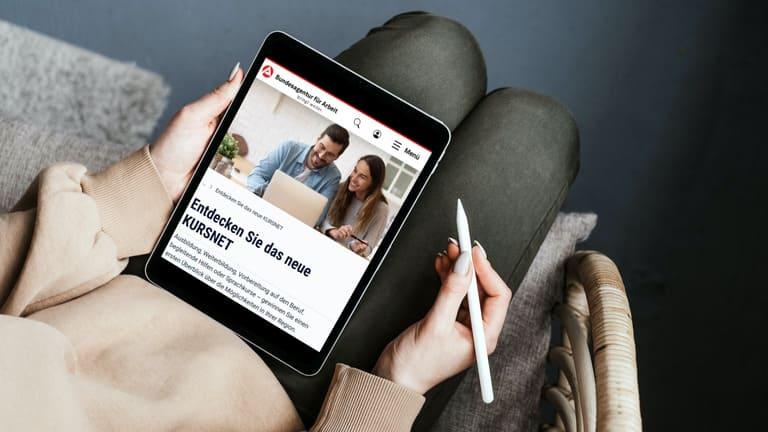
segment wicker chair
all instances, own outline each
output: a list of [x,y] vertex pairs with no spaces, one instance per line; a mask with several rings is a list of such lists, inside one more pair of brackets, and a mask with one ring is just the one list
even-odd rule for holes
[[[560,369],[557,385],[544,387],[543,397],[556,408],[555,424],[541,426],[546,431],[586,432],[603,431],[642,431],[637,375],[636,355],[631,314],[624,286],[616,265],[608,258],[600,253],[589,251],[579,251],[567,261],[566,268],[566,284],[563,303],[554,309],[563,327],[562,346],[554,347],[549,351],[549,361]],[[591,339],[594,364],[589,345]]]

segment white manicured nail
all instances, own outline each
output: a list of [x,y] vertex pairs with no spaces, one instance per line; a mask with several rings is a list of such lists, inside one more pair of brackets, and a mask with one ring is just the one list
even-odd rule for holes
[[240,66],[240,62],[237,62],[235,66],[233,68],[229,76],[228,81],[232,81],[232,80],[235,76]]
[[487,254],[485,250],[481,244],[476,240],[473,241],[474,245],[476,245],[479,249],[483,256],[483,257],[487,259]]

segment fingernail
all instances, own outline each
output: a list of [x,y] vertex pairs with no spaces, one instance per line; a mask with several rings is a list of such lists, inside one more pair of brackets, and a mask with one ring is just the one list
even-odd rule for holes
[[466,275],[469,269],[470,263],[471,258],[469,252],[464,252],[460,254],[460,255],[454,265],[453,269],[454,273],[458,273],[464,275]]
[[227,81],[232,81],[232,80],[235,76],[240,66],[240,62],[238,61],[232,70]]
[[437,253],[438,258],[439,257],[443,255],[443,252],[441,251]]
[[476,245],[479,249],[481,251],[482,255],[486,260],[487,258],[487,254],[485,250],[481,244],[476,240],[473,241],[474,245]]
[[452,237],[449,237],[448,239],[449,243],[451,243],[457,246],[459,246],[458,241]]

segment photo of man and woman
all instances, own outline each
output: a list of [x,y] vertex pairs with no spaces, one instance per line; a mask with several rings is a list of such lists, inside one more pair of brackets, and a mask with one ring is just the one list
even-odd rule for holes
[[[242,187],[308,225],[333,242],[364,258],[368,258],[375,252],[391,221],[414,182],[418,172],[384,150],[383,145],[375,145],[362,137],[363,132],[353,131],[334,123],[317,111],[257,80],[252,86],[224,138],[210,167]],[[368,140],[377,140],[374,135]]]

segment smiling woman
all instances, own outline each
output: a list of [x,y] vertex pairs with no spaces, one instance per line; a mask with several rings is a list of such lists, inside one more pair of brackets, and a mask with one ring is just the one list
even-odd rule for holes
[[347,179],[339,185],[339,189],[331,204],[328,215],[321,228],[323,232],[338,242],[361,256],[368,256],[378,245],[385,230],[389,214],[388,202],[383,193],[382,187],[386,174],[386,168],[382,159],[375,155],[367,155],[360,158]]

